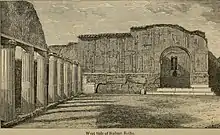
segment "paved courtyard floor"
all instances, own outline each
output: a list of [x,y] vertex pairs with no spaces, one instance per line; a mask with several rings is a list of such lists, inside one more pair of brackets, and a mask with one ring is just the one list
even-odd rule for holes
[[195,128],[216,127],[220,127],[218,124],[220,123],[220,97],[214,96],[179,96],[157,95],[93,95],[91,96],[85,96],[73,99],[57,106],[56,108],[49,110],[42,115],[38,117],[29,120],[14,127],[15,128],[185,128]]

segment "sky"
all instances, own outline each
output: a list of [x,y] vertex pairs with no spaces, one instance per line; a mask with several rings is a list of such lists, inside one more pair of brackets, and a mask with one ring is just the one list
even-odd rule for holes
[[77,0],[57,1],[59,0],[51,1],[33,1],[29,0],[34,6],[37,12],[45,34],[46,41],[48,45],[64,45],[70,42],[77,42],[77,36],[83,34],[115,32],[129,32],[131,26],[141,26],[153,24],[169,23],[170,24],[177,24],[188,30],[200,30],[205,32],[208,40],[208,45],[209,49],[216,57],[220,56],[220,0],[163,0],[127,1],[113,1],[115,0],[107,1],[81,1]]

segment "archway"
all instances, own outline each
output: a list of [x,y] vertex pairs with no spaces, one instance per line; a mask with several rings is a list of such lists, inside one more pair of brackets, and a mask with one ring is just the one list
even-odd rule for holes
[[186,48],[176,46],[172,46],[165,49],[162,53],[160,59],[161,68],[160,77],[160,87],[163,88],[185,88],[190,87],[190,74],[191,58],[190,54]]

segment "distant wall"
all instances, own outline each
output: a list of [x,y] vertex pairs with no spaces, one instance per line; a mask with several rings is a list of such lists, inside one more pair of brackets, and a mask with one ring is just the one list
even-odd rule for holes
[[209,76],[209,85],[212,89],[212,91],[216,93],[218,95],[220,95],[220,63],[216,57],[210,52],[209,53],[209,68],[208,72]]
[[[207,40],[205,37],[205,33],[200,31],[189,31],[178,25],[166,24],[159,24],[157,25],[151,25],[144,27],[132,27],[129,33],[111,33],[89,34],[78,36],[79,40],[79,59],[81,63],[84,74],[87,78],[89,83],[95,83],[97,92],[110,93],[136,93],[143,89],[149,90],[153,87],[173,87],[184,88],[204,85],[208,87],[208,53]],[[177,56],[178,60],[177,77],[173,77],[172,73],[174,72],[170,63],[172,56]],[[142,80],[141,83],[136,81],[130,81],[133,80]],[[162,59],[166,58],[165,61]]]
[[71,42],[66,45],[53,45],[49,46],[49,50],[52,52],[57,53],[59,55],[72,60],[77,60],[78,58],[77,53],[78,47],[78,43],[73,43]]
[[1,7],[1,33],[2,33],[15,38],[39,47],[46,49],[47,47],[42,26],[40,22],[36,11],[31,3],[24,1],[0,1]]
[[90,72],[98,73],[102,72],[113,73],[135,72],[136,67],[134,59],[135,57],[135,51],[136,51],[133,45],[133,39],[130,33],[117,33],[115,34],[107,34],[102,37],[87,38],[86,37],[80,38],[79,42],[80,46],[80,60],[82,64],[84,72],[87,72],[92,73]]

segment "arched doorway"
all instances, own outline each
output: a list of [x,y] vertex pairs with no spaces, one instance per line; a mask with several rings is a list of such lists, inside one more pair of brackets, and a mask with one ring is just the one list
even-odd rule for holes
[[160,77],[160,87],[163,88],[185,88],[190,87],[190,65],[191,67],[190,55],[187,49],[181,47],[175,46],[171,47],[169,47],[162,52],[160,59],[161,68]]

